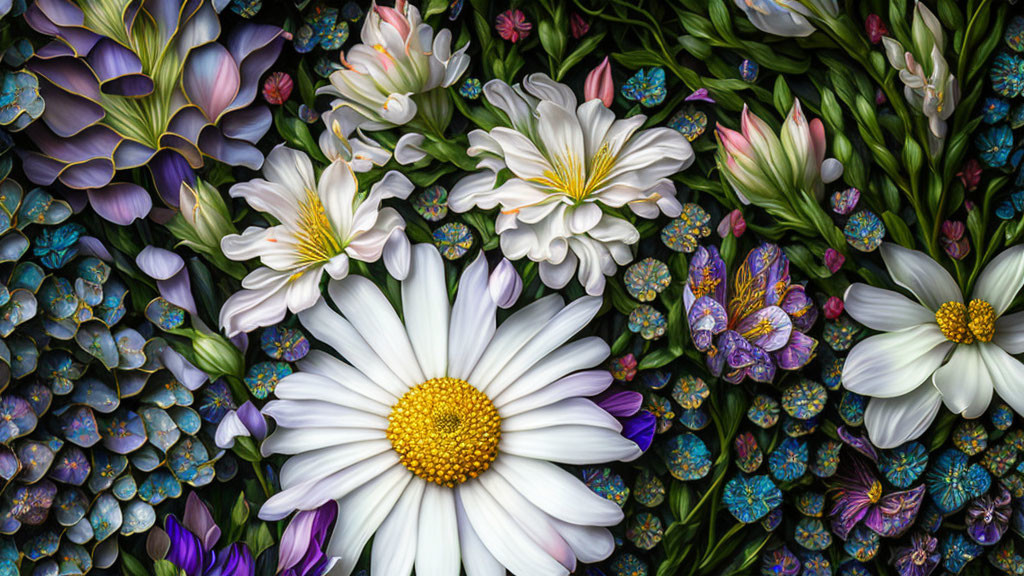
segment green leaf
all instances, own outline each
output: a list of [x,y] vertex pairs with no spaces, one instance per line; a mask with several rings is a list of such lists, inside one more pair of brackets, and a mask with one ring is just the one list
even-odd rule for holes
[[230,528],[228,532],[227,543],[237,542],[244,532],[250,513],[250,508],[248,503],[245,498],[244,492],[238,494],[238,496],[232,508],[230,516]]
[[890,236],[899,244],[907,248],[914,249],[915,245],[912,233],[906,223],[894,213],[889,211],[883,212],[882,217]]
[[254,557],[259,557],[262,552],[274,545],[274,540],[270,533],[267,524],[262,522],[257,525],[250,525],[246,533],[245,542],[250,549]]
[[149,572],[145,568],[141,562],[133,556],[123,551],[121,552],[122,566],[126,573],[131,576],[149,576]]
[[309,74],[305,59],[303,59],[297,68],[297,78],[300,95],[303,103],[308,107],[313,108],[315,105],[315,89],[314,82]]
[[248,462],[259,462],[262,458],[258,448],[252,438],[248,437],[239,437],[235,439],[235,443],[232,449],[239,457]]
[[159,560],[154,563],[154,572],[156,576],[184,576],[186,571],[178,569],[173,563],[166,560]]
[[791,91],[783,76],[780,75],[776,77],[773,92],[773,103],[779,115],[785,117],[793,106],[793,96]]
[[424,15],[424,19],[428,18],[436,14],[442,14],[448,9],[448,0],[428,0],[425,5]]
[[304,151],[313,158],[324,164],[329,163],[310,133],[307,124],[299,118],[287,114],[282,108],[278,108],[275,112],[274,124],[277,131],[286,142],[296,149]]
[[677,480],[673,480],[670,487],[669,494],[669,505],[674,517],[682,521],[687,518],[693,505],[693,500],[694,496],[692,490],[683,482]]
[[561,80],[565,74],[596,48],[604,37],[606,32],[602,32],[585,37],[561,63],[557,72],[557,80]]
[[638,365],[638,370],[649,370],[659,368],[673,361],[677,358],[682,355],[682,351],[676,352],[667,349],[659,349],[649,354],[645,355]]

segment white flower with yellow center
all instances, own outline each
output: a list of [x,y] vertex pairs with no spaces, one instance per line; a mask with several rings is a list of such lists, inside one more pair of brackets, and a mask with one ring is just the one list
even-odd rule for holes
[[259,517],[272,521],[337,500],[339,517],[326,553],[339,559],[332,575],[349,576],[372,536],[371,573],[384,575],[419,574],[435,576],[458,576],[462,565],[470,575],[552,576],[573,573],[578,561],[590,563],[604,559],[614,550],[614,536],[605,528],[623,520],[620,506],[600,496],[556,463],[580,465],[638,458],[641,448],[622,436],[620,423],[587,397],[600,393],[613,382],[607,370],[591,370],[609,356],[609,346],[597,336],[569,341],[596,316],[602,300],[587,296],[566,305],[557,294],[532,302],[496,326],[496,299],[509,305],[507,288],[519,278],[499,269],[489,275],[486,259],[481,255],[462,272],[454,304],[450,304],[443,261],[433,245],[413,245],[410,271],[401,288],[402,317],[372,281],[358,275],[330,283],[328,292],[337,313],[324,300],[298,316],[306,331],[345,359],[317,350],[298,363],[298,371],[281,380],[263,411],[277,422],[277,429],[262,445],[263,454],[292,454],[280,471],[281,490],[264,503]]
[[342,58],[344,69],[336,71],[329,76],[330,84],[317,92],[338,97],[332,104],[335,109],[343,108],[352,113],[341,115],[345,133],[358,126],[366,130],[381,130],[408,123],[419,115],[423,121],[440,131],[446,127],[451,115],[451,103],[444,89],[456,82],[469,66],[469,57],[465,54],[468,44],[452,54],[451,47],[451,32],[444,28],[435,37],[433,29],[423,22],[418,9],[404,0],[398,0],[394,8],[378,6],[374,3],[368,12],[361,31],[361,43],[352,47]]
[[[578,268],[578,278],[591,296],[603,293],[605,277],[633,259],[631,246],[639,240],[639,232],[629,221],[614,214],[614,210],[627,206],[642,218],[677,217],[682,210],[669,176],[689,166],[695,157],[689,142],[677,131],[667,128],[639,129],[647,119],[641,114],[620,120],[597,98],[578,106],[572,90],[542,74],[532,74],[514,88],[497,79],[487,83],[484,90],[488,102],[506,113],[511,126],[470,132],[469,155],[481,158],[478,166],[484,170],[462,179],[450,192],[449,207],[459,213],[476,207],[487,210],[500,207],[495,227],[505,256],[514,260],[526,257],[540,264],[540,277],[551,288],[564,288]],[[506,170],[512,175],[499,183],[499,174]]]
[[356,176],[348,162],[336,160],[325,169],[317,182],[312,163],[306,154],[280,145],[268,155],[263,167],[264,178],[234,185],[229,192],[232,197],[242,197],[257,211],[268,213],[281,224],[267,228],[249,227],[242,233],[225,236],[221,241],[221,249],[226,257],[239,262],[259,257],[263,266],[252,271],[242,281],[243,289],[230,297],[221,308],[220,322],[229,336],[279,322],[288,310],[297,313],[310,307],[320,298],[320,281],[325,270],[332,278],[341,279],[348,275],[350,258],[370,262],[378,260],[387,245],[403,248],[405,222],[393,208],[380,208],[381,200],[393,197],[406,199],[414,186],[398,172],[389,172],[365,194],[359,194]]
[[994,391],[1019,414],[1024,414],[1024,365],[1011,355],[1024,353],[1024,313],[1004,314],[1024,284],[1024,245],[1012,247],[992,260],[978,278],[968,303],[950,274],[926,254],[886,242],[880,250],[893,281],[916,296],[918,303],[896,292],[859,284],[850,285],[845,297],[845,310],[858,322],[882,333],[859,342],[849,353],[842,371],[842,385],[856,393],[871,397],[863,418],[873,444],[882,448],[891,448],[922,435],[932,422],[941,404],[966,418],[977,418],[986,412]]

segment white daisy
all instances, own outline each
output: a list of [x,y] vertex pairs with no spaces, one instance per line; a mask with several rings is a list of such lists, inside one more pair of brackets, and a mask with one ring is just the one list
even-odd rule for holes
[[896,292],[859,284],[850,285],[845,297],[845,310],[858,322],[882,333],[859,342],[849,353],[842,371],[842,385],[856,393],[871,397],[863,420],[873,443],[881,448],[891,448],[924,434],[942,404],[966,418],[977,418],[986,412],[994,391],[1020,414],[1024,414],[1024,365],[1010,355],[1024,353],[1024,313],[1004,314],[1024,284],[1024,245],[1013,246],[992,260],[978,278],[967,304],[957,284],[944,268],[924,253],[886,242],[880,250],[894,283],[912,292],[918,303]]
[[407,198],[413,187],[406,177],[397,172],[389,172],[364,195],[358,194],[358,183],[352,167],[345,160],[335,160],[323,172],[317,181],[312,163],[305,153],[279,146],[268,155],[263,168],[266,179],[257,179],[234,185],[229,192],[232,197],[242,197],[256,210],[272,215],[281,224],[264,228],[250,226],[241,235],[231,234],[221,239],[221,249],[227,258],[238,261],[259,258],[263,266],[252,271],[242,281],[243,290],[235,293],[221,307],[220,322],[229,336],[279,322],[288,310],[297,313],[308,308],[321,298],[320,281],[325,270],[332,278],[339,279],[348,275],[350,258],[367,262],[378,261],[387,246],[396,253],[407,252],[404,220],[393,208],[380,208],[381,201],[390,197]]
[[384,575],[419,574],[435,576],[459,576],[461,564],[469,575],[565,575],[575,570],[577,560],[589,563],[604,559],[614,550],[614,538],[606,528],[623,520],[620,506],[598,495],[556,463],[581,465],[638,458],[640,447],[622,436],[619,422],[587,398],[604,390],[613,382],[607,370],[590,370],[609,356],[609,346],[597,336],[569,341],[595,317],[603,301],[588,296],[565,305],[559,295],[547,296],[519,310],[497,327],[495,294],[509,294],[499,283],[516,283],[507,273],[491,274],[482,255],[462,273],[454,303],[450,306],[443,261],[434,246],[414,245],[411,266],[400,292],[404,321],[372,281],[355,275],[329,284],[329,294],[338,314],[323,300],[298,316],[305,329],[345,359],[320,351],[311,352],[275,389],[276,398],[263,411],[277,421],[277,430],[263,443],[262,452],[293,455],[280,470],[281,492],[268,499],[259,513],[263,519],[278,520],[297,510],[311,510],[331,499],[338,501],[338,521],[326,553],[340,558],[333,573],[348,576],[372,536],[371,573]]

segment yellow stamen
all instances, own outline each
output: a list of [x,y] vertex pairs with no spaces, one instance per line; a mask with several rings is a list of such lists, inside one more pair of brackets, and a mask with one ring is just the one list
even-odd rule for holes
[[881,498],[883,489],[881,483],[875,480],[870,487],[867,494],[868,498],[871,503],[877,503]]
[[551,189],[556,193],[563,194],[578,202],[584,200],[593,192],[602,186],[614,167],[617,156],[612,153],[609,144],[604,142],[591,159],[589,168],[578,161],[577,157],[568,151],[561,155],[554,157],[551,161],[551,169],[544,172],[543,178],[531,179],[535,182]]
[[996,316],[994,309],[988,302],[978,299],[974,299],[966,306],[962,303],[953,301],[947,302],[941,305],[935,316],[940,329],[945,337],[950,341],[963,344],[969,344],[976,341],[985,342],[991,341],[994,335],[994,327]]
[[996,315],[993,307],[988,302],[978,299],[972,299],[968,305],[968,315],[970,319],[968,325],[971,332],[979,342],[990,342],[994,336]]
[[386,434],[403,465],[410,471],[424,480],[452,488],[486,471],[497,456],[501,419],[491,400],[482,392],[463,380],[445,377],[428,380],[405,393],[392,409]]
[[295,234],[298,241],[299,259],[305,263],[324,263],[341,253],[344,248],[343,242],[336,235],[327,216],[321,199],[315,190],[306,189],[306,199],[299,204],[297,230]]

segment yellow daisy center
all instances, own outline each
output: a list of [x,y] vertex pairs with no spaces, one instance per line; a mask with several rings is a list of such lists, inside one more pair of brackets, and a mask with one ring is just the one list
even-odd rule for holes
[[301,260],[308,263],[321,263],[326,262],[341,253],[344,248],[343,244],[338,238],[328,218],[322,201],[316,190],[306,189],[306,200],[299,203],[298,218],[298,229],[296,236],[298,243],[297,249]]
[[386,434],[401,462],[407,469],[424,480],[452,488],[486,471],[497,456],[501,420],[496,408],[487,396],[464,380],[444,377],[431,379],[407,391],[393,407]]
[[872,504],[876,503],[881,499],[883,488],[880,482],[874,481],[870,487],[867,495],[869,500]]
[[939,327],[945,337],[950,341],[963,344],[969,344],[976,341],[983,342],[990,342],[994,335],[996,315],[994,308],[988,302],[978,299],[973,299],[966,305],[962,303],[953,301],[947,302],[941,305],[935,316]]

